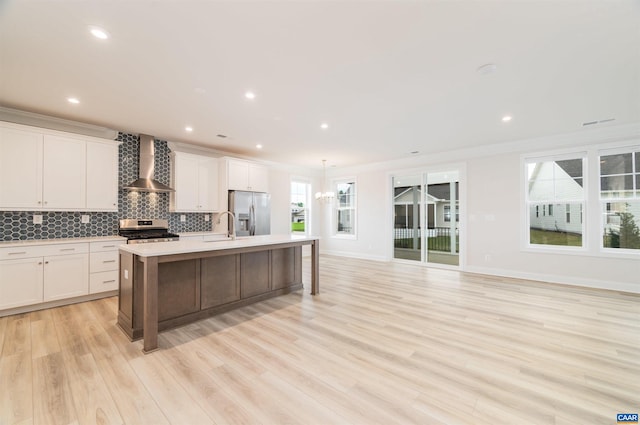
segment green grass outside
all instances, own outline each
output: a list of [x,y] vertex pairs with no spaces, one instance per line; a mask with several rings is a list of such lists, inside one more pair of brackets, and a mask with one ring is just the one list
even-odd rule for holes
[[530,229],[530,243],[533,244],[548,245],[571,246],[582,246],[582,235],[573,233],[569,233],[553,231],[549,231],[534,229]]
[[305,224],[304,222],[300,222],[296,223],[295,222],[291,224],[291,230],[295,232],[304,232],[305,230]]

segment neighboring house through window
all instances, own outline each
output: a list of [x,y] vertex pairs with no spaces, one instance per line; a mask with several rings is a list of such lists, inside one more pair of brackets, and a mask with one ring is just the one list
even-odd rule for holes
[[[575,154],[555,157],[525,159],[525,170],[527,178],[526,202],[529,210],[528,219],[528,245],[543,246],[548,245],[570,247],[583,247],[583,230],[582,220],[572,220],[571,213],[581,213],[585,200],[584,179],[583,175],[586,159],[584,154]],[[558,220],[553,212],[558,212],[560,217],[565,216],[565,220]]]

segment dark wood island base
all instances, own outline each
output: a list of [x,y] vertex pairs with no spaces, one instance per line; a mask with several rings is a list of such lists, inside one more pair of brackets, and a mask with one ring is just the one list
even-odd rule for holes
[[133,253],[134,249],[120,248],[120,276],[118,325],[132,341],[144,338],[144,353],[158,349],[158,332],[193,322],[240,307],[302,289],[302,245],[310,244],[312,249],[311,264],[312,271],[311,294],[318,294],[318,239],[306,239],[293,242],[270,243],[265,245],[236,247],[219,249],[221,243],[213,243],[214,250],[155,255],[151,252],[140,255]]

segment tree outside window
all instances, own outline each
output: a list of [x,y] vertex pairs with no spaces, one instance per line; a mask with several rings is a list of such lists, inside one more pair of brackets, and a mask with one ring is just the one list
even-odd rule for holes
[[619,152],[600,156],[600,199],[603,216],[602,247],[606,249],[617,249],[640,250],[640,149],[631,149],[625,152]]

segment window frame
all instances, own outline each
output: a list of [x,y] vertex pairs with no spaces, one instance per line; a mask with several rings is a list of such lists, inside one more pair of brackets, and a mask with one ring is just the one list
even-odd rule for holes
[[[602,174],[599,165],[597,170],[598,182],[597,188],[598,192],[598,207],[600,214],[599,226],[600,230],[598,239],[598,243],[600,252],[610,254],[616,254],[626,256],[633,256],[640,255],[640,249],[627,248],[605,247],[604,242],[605,234],[612,208],[612,204],[623,203],[630,201],[640,203],[640,160],[640,144],[633,144],[614,148],[602,148],[597,150],[598,164],[601,165],[602,157],[607,156],[626,154],[631,154],[631,171],[628,173]],[[620,196],[602,197],[602,183],[603,177],[620,176],[625,176],[630,175],[632,183],[631,196],[629,197]]]
[[[295,176],[290,179],[290,190],[289,194],[290,204],[292,203],[293,193],[293,184],[302,184],[306,186],[306,200],[303,207],[304,211],[305,226],[304,235],[307,236],[311,235],[312,227],[312,187],[311,182],[308,178],[296,177]],[[291,221],[289,226],[291,234],[296,234],[301,235],[301,232],[294,232],[291,228]],[[291,204],[290,206],[290,214],[291,212]]]
[[[585,254],[589,248],[589,238],[587,222],[580,220],[582,245],[578,246],[543,244],[532,244],[530,238],[532,209],[534,205],[537,219],[553,215],[547,213],[547,206],[554,204],[561,205],[580,205],[583,212],[589,200],[589,156],[587,151],[581,150],[565,150],[554,153],[548,153],[521,156],[522,187],[523,223],[521,227],[521,238],[523,250],[537,252]],[[550,197],[534,200],[529,199],[529,175],[528,168],[530,164],[561,161],[575,159],[582,159],[582,199],[575,199],[571,197],[557,198],[555,191]]]
[[[331,237],[338,239],[357,239],[357,233],[358,197],[358,185],[356,177],[344,177],[332,180],[332,189],[336,195],[332,203],[331,226]],[[352,184],[353,192],[350,196],[353,196],[353,205],[348,207],[340,207],[340,193],[338,189],[338,186],[343,184]],[[352,210],[352,231],[348,233],[343,231],[338,231],[339,219],[338,221],[339,211],[347,211]]]

